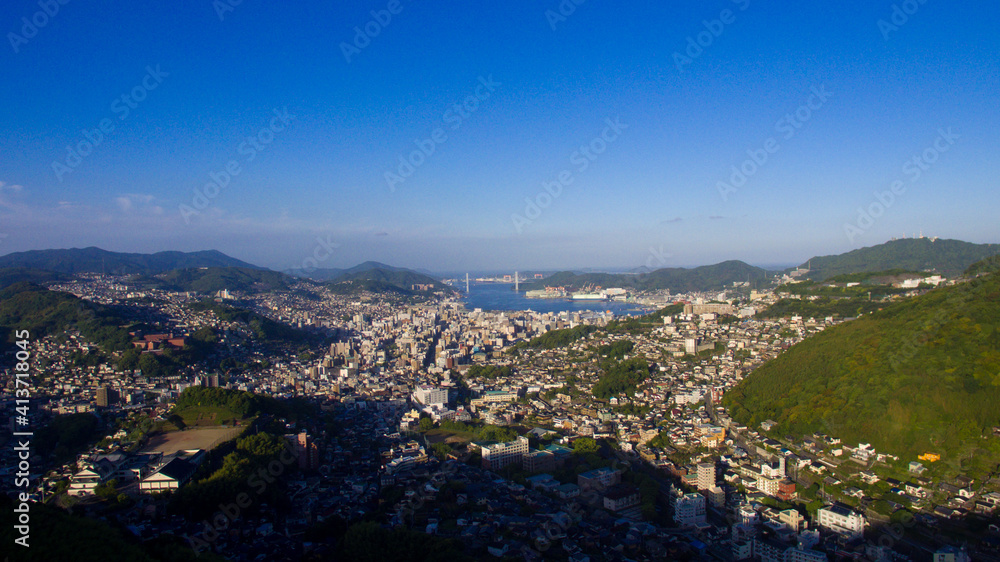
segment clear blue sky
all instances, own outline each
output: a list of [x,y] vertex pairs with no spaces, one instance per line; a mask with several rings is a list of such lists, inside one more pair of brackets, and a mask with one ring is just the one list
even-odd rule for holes
[[[219,16],[220,0],[115,4],[71,0],[50,17],[36,1],[11,0],[0,6],[0,63],[6,83],[0,94],[0,252],[95,245],[115,251],[216,250],[279,270],[299,265],[325,241],[337,243],[320,267],[346,267],[368,259],[434,270],[689,266],[737,258],[753,263],[792,263],[918,233],[978,242],[1000,242],[996,212],[1000,205],[1000,44],[998,3],[926,1],[764,2],[754,0],[677,3],[587,0],[559,18],[560,2],[422,2],[415,0],[280,3],[246,0]],[[434,149],[402,182],[386,181],[419,142]],[[239,170],[214,197],[199,201],[194,194],[232,162]],[[753,171],[736,191],[726,189],[735,166]],[[899,192],[881,214],[875,192],[888,191],[896,180]],[[542,188],[564,173],[569,182],[553,199]],[[66,150],[97,139],[102,138],[79,161]],[[768,158],[760,166],[749,160],[748,149]],[[859,220],[859,206],[881,216]],[[548,206],[526,210],[526,197]],[[590,145],[591,159],[573,152]],[[906,163],[924,154],[935,162]],[[794,127],[784,119],[800,111]]]

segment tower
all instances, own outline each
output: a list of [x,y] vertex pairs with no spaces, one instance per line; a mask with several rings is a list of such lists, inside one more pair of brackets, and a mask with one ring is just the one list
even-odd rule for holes
[[514,276],[515,288],[515,292],[519,292],[519,275],[517,271],[516,270]]
[[699,490],[707,490],[715,486],[716,472],[716,467],[714,462],[705,462],[697,464],[697,486]]

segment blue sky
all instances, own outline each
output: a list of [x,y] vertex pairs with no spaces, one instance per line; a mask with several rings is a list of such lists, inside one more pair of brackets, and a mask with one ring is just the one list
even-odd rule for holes
[[1000,207],[1000,35],[993,29],[1000,5],[930,0],[806,3],[717,0],[703,3],[613,3],[602,0],[500,3],[350,1],[295,3],[183,1],[161,6],[73,1],[53,5],[13,0],[0,7],[0,64],[7,82],[0,95],[0,252],[95,245],[115,251],[214,250],[280,270],[320,254],[320,267],[346,267],[368,259],[435,270],[690,266],[736,258],[756,264],[793,263],[917,233],[978,242],[1000,242],[995,211]]

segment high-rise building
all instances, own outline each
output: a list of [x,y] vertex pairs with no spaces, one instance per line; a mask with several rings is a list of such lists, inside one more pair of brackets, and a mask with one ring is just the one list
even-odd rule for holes
[[305,430],[296,435],[289,434],[285,436],[291,446],[298,463],[299,468],[305,470],[315,470],[319,468],[319,454],[318,447]]
[[116,390],[106,385],[98,388],[96,394],[96,405],[99,407],[108,407],[118,402],[118,394]]
[[716,481],[716,466],[714,462],[705,462],[697,464],[697,489],[704,491],[715,487]]

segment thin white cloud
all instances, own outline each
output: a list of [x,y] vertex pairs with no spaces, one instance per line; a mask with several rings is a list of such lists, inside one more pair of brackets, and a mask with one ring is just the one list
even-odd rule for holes
[[122,213],[131,213],[133,212],[144,215],[154,215],[159,216],[164,213],[163,207],[157,204],[154,196],[146,194],[127,193],[114,198],[114,202]]

